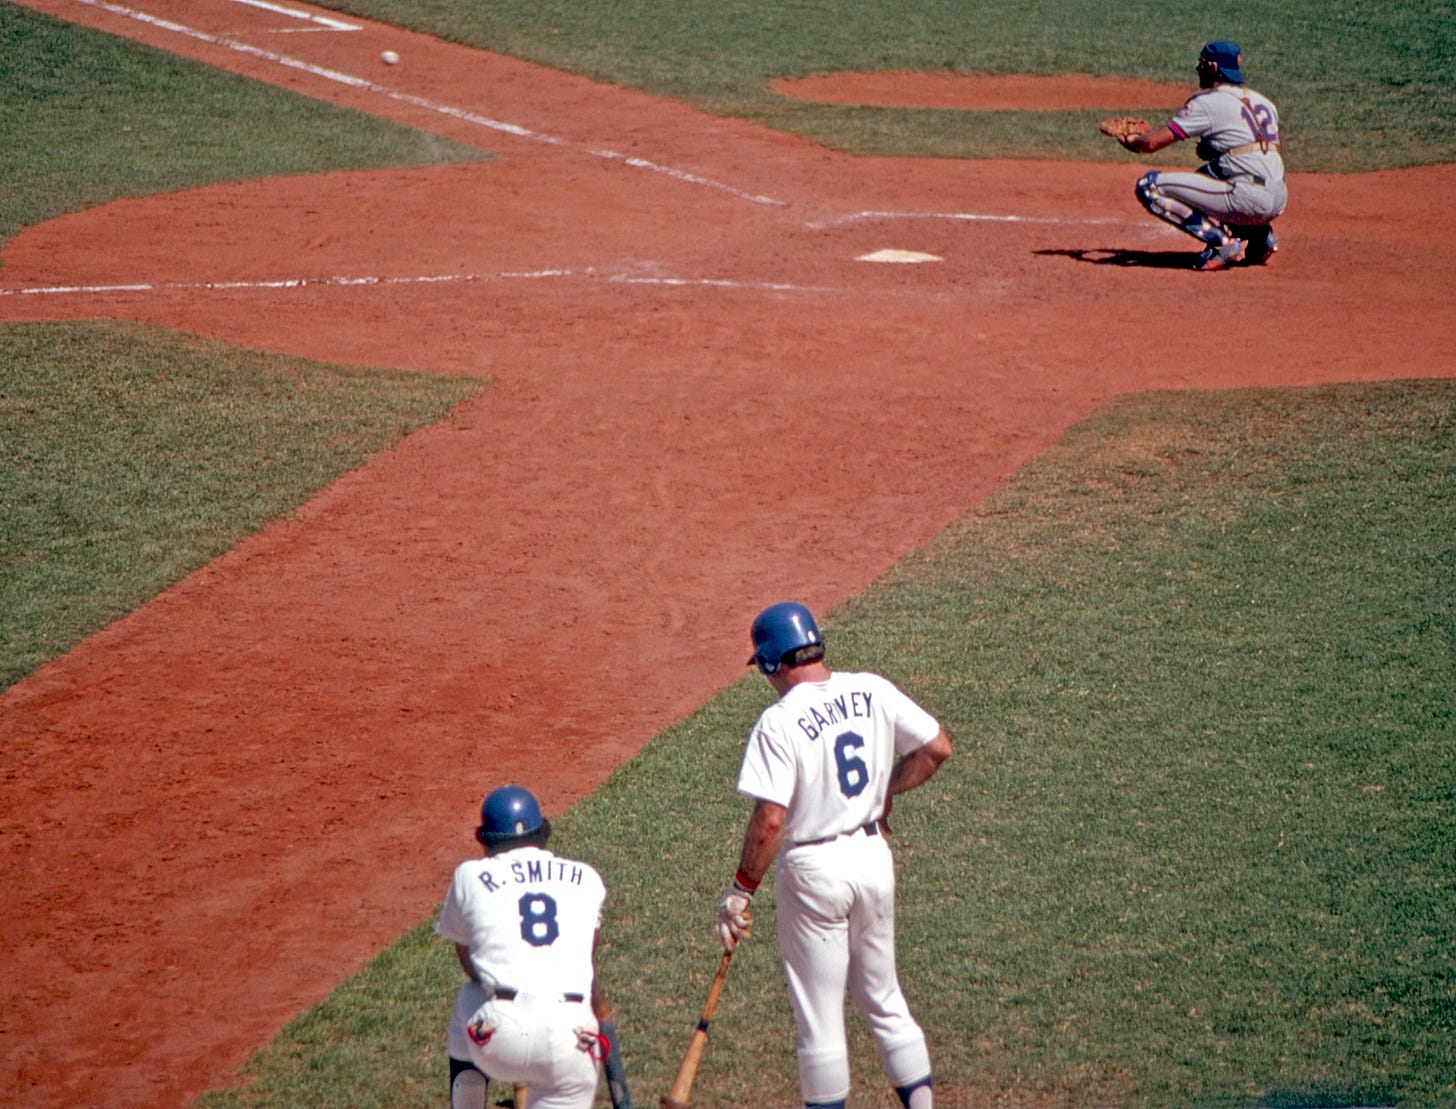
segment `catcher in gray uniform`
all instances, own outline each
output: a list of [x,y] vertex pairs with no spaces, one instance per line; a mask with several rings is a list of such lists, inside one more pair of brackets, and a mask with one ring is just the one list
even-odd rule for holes
[[1287,201],[1277,108],[1270,100],[1245,85],[1240,48],[1228,40],[1214,40],[1202,47],[1197,66],[1200,88],[1164,126],[1118,138],[1126,150],[1148,154],[1190,137],[1198,139],[1197,154],[1205,162],[1194,174],[1151,170],[1136,183],[1136,198],[1151,213],[1204,243],[1196,265],[1202,271],[1218,270],[1240,262],[1265,264],[1278,247],[1272,223],[1283,212]]

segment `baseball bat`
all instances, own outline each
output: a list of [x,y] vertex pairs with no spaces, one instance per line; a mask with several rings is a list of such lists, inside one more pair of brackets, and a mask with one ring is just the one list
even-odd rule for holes
[[688,1109],[691,1090],[707,1041],[708,1028],[722,990],[731,958],[732,951],[725,951],[711,985],[697,1026],[692,1036],[677,1074],[669,1093],[660,1098],[660,1109]]
[[527,1087],[525,1083],[515,1083],[513,1086],[513,1109],[525,1109],[527,1098]]
[[603,1063],[603,1069],[613,1109],[633,1109],[633,1103],[625,1072],[611,1010],[606,1000],[598,992],[593,1001],[593,1009],[599,1025],[600,1032],[607,1037],[609,1048]]

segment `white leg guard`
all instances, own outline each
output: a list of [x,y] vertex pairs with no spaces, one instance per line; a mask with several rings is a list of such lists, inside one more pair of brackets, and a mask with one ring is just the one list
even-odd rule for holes
[[[1160,185],[1161,171],[1153,170],[1145,174],[1136,184],[1135,193],[1140,204],[1151,214],[1209,246],[1218,247],[1225,245],[1230,240],[1230,233],[1220,222],[1171,193]],[[1205,186],[1204,180],[1196,175],[1178,175],[1178,179],[1191,178],[1195,182],[1190,191],[1207,190],[1207,196],[1200,199],[1212,205],[1227,189],[1226,184],[1210,178]]]

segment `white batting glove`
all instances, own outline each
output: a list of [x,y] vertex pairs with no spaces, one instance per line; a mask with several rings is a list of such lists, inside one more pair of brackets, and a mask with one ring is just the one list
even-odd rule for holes
[[751,937],[751,919],[750,903],[755,891],[735,877],[724,896],[718,912],[716,930],[725,951],[732,952],[740,939]]
[[609,1037],[603,1032],[584,1027],[574,1029],[578,1039],[578,1048],[590,1056],[594,1062],[600,1063],[605,1061],[611,1050],[611,1043]]

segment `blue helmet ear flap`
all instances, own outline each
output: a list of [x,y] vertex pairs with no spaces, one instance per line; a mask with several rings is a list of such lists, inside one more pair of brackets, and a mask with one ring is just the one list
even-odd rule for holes
[[761,673],[769,677],[778,672],[786,655],[805,647],[822,646],[823,640],[812,613],[804,605],[794,602],[780,602],[765,609],[755,618],[750,632],[754,650],[747,664],[757,666]]

